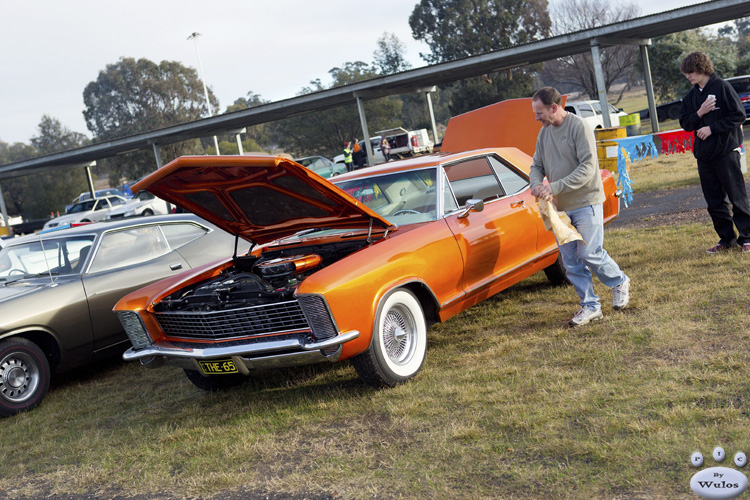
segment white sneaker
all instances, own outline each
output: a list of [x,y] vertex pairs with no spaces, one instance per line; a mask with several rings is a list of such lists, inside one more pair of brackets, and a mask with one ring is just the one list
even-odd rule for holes
[[613,295],[612,306],[614,310],[619,310],[624,308],[628,305],[629,301],[629,292],[630,278],[626,276],[625,280],[619,285],[613,288],[612,287]]
[[600,319],[603,317],[602,313],[600,309],[595,309],[587,307],[582,307],[574,316],[569,322],[569,326],[579,326],[584,325],[592,321]]

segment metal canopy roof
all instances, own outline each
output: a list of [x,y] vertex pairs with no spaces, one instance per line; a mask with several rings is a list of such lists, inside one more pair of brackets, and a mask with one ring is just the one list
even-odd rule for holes
[[32,159],[0,166],[0,179],[16,177],[49,170],[59,167],[75,167],[95,160],[129,152],[196,138],[235,132],[241,128],[302,114],[355,103],[357,98],[367,99],[426,90],[433,85],[446,83],[503,69],[522,66],[589,51],[594,43],[601,46],[636,43],[647,44],[650,38],[750,16],[750,0],[713,0],[660,13],[555,37],[449,62],[428,66],[291,98],[225,114]]

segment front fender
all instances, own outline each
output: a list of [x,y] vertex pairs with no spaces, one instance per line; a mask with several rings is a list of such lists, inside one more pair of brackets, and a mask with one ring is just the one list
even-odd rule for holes
[[457,242],[443,219],[413,227],[407,231],[397,232],[344,258],[307,278],[299,287],[298,293],[316,293],[324,296],[341,332],[356,330],[360,332],[360,337],[343,345],[342,359],[361,353],[369,347],[378,305],[387,292],[401,286],[419,286],[429,291],[436,304],[435,308],[463,293],[462,287],[463,263]]

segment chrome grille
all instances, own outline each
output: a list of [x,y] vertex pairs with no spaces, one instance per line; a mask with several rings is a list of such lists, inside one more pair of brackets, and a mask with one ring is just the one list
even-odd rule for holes
[[117,311],[116,313],[130,341],[135,349],[140,349],[148,346],[152,344],[152,340],[147,333],[138,313],[131,311]]
[[162,312],[154,314],[167,337],[203,340],[225,340],[247,336],[280,333],[310,328],[300,306],[296,300],[272,304],[207,312]]
[[302,308],[313,333],[313,337],[317,340],[321,340],[336,337],[338,332],[327,306],[325,300],[322,296],[314,295],[299,295],[297,298]]

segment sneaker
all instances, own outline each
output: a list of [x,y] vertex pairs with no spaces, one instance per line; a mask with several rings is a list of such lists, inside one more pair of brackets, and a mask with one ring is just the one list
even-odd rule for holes
[[587,307],[582,307],[574,316],[569,322],[569,326],[579,326],[584,325],[592,321],[600,319],[603,317],[602,313],[600,309],[595,309]]
[[[730,250],[732,247],[724,245],[723,243],[719,243],[716,245],[706,250],[706,253],[714,255],[719,253],[722,252]],[[743,252],[744,250],[744,244],[743,246]]]
[[629,302],[629,292],[630,278],[626,276],[625,280],[619,285],[613,288],[612,287],[613,294],[612,305],[613,309],[618,310],[625,308]]
[[742,253],[750,253],[750,243],[744,243],[741,245],[741,249]]

